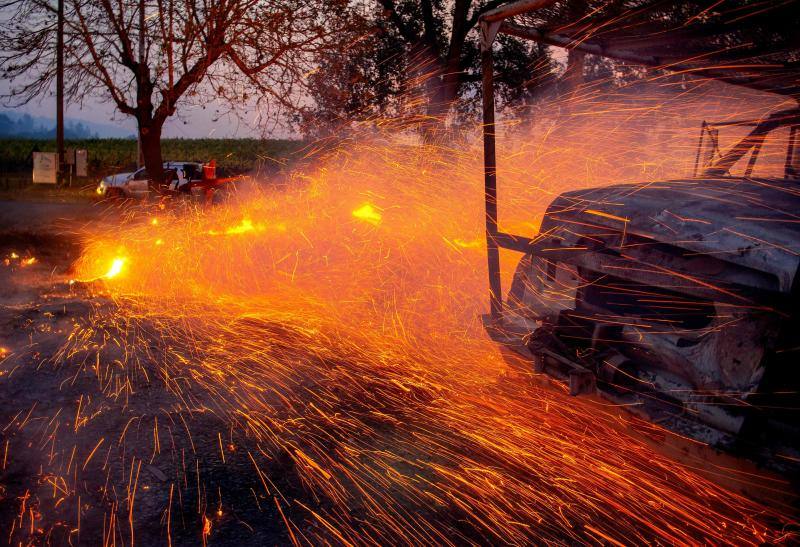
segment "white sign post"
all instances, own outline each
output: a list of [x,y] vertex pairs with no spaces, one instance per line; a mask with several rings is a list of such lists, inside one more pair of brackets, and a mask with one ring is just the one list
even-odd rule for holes
[[57,166],[58,162],[56,153],[44,152],[33,152],[33,183],[52,184],[57,184]]
[[76,150],[75,157],[75,166],[76,176],[81,177],[88,177],[88,157],[87,150]]

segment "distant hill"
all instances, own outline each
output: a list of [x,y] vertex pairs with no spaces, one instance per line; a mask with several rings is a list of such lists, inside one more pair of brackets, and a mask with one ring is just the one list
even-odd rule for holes
[[[0,138],[18,138],[47,140],[55,138],[55,119],[31,115],[26,113],[21,114],[11,111],[0,111]],[[65,119],[65,139],[113,138],[135,138],[133,132],[129,129],[109,124],[90,122],[83,120]]]

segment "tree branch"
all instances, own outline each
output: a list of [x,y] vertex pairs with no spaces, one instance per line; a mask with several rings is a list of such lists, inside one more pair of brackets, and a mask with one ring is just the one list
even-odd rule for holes
[[390,20],[394,25],[402,37],[409,43],[414,43],[419,40],[419,36],[413,30],[410,26],[407,25],[398,12],[395,4],[393,0],[379,0],[384,9],[388,14]]

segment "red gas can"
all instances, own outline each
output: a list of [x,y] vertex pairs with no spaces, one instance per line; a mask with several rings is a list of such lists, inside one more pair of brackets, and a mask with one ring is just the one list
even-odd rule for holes
[[211,180],[216,179],[216,165],[215,160],[211,160],[208,164],[203,164],[203,180]]

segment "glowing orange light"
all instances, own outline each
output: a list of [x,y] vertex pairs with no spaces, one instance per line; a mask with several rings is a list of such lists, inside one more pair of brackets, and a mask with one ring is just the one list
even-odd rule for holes
[[352,215],[356,218],[360,219],[375,225],[379,224],[382,218],[381,213],[374,207],[371,204],[367,203],[352,212]]
[[477,248],[481,246],[483,242],[481,239],[476,239],[468,241],[458,238],[456,238],[452,241],[458,246],[464,248]]
[[110,279],[118,276],[121,272],[126,262],[126,258],[115,258],[106,274],[103,277]]
[[243,218],[239,224],[227,228],[223,233],[215,230],[210,230],[206,233],[210,235],[237,235],[256,231],[261,232],[267,228],[262,224],[254,224],[250,218]]
[[232,227],[227,229],[225,233],[230,235],[235,234],[247,233],[256,229],[251,220],[246,218],[241,221],[239,225]]

